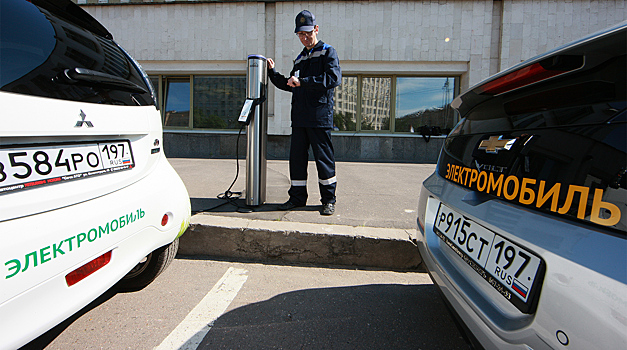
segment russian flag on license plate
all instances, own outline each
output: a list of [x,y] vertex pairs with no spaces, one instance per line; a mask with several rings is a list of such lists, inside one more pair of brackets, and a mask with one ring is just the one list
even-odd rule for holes
[[529,290],[518,281],[519,280],[514,279],[512,286],[512,290],[513,289],[524,298],[526,298],[528,291]]

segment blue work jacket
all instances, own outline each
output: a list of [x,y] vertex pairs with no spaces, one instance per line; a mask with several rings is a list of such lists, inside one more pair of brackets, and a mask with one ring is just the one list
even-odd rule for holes
[[283,76],[274,69],[270,69],[268,75],[273,84],[278,88],[285,91],[292,92],[292,98],[291,119],[293,127],[308,127],[333,128],[334,88],[341,84],[341,71],[336,50],[331,46],[320,41],[310,50],[305,47],[295,60],[290,76],[297,76],[300,81],[300,87],[293,88],[287,85],[288,77]]

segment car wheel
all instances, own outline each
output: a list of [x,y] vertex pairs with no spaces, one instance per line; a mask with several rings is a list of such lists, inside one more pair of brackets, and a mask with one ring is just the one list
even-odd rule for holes
[[170,244],[157,249],[148,255],[141,261],[125,276],[117,283],[116,288],[120,291],[138,291],[146,287],[153,281],[167,268],[174,258],[178,250],[179,240],[177,239]]

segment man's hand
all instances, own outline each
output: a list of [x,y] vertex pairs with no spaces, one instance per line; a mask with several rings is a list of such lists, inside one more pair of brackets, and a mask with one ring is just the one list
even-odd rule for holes
[[[290,77],[287,83],[288,86],[293,87],[298,87],[300,86],[300,82],[298,78],[299,77],[293,76],[291,77]],[[274,69],[275,65],[275,63],[272,58],[267,58],[267,65],[269,69]]]
[[300,82],[298,78],[294,76],[290,77],[287,83],[288,86],[293,87],[298,87],[300,86]]

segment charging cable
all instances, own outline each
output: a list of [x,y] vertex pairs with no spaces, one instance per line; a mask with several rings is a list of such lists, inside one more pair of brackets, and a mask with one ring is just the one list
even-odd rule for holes
[[223,205],[229,203],[238,208],[238,211],[247,212],[252,212],[253,210],[247,206],[241,206],[235,201],[240,198],[241,198],[242,192],[232,192],[231,190],[238,178],[239,174],[239,141],[244,127],[250,124],[255,107],[265,102],[266,98],[267,97],[263,96],[258,98],[252,99],[248,98],[246,99],[238,120],[241,125],[237,138],[236,145],[236,174],[234,180],[226,191],[218,195],[217,198],[226,201],[213,207],[191,212],[194,214],[210,211],[222,206]]
[[247,209],[250,208],[240,206],[236,201],[237,199],[241,198],[242,192],[232,192],[231,190],[236,182],[238,178],[240,170],[239,163],[239,143],[242,132],[246,124],[243,124],[240,128],[237,138],[236,145],[236,174],[234,180],[225,192],[218,195],[217,198],[226,201],[222,203],[212,207],[195,211],[192,211],[192,215],[193,215],[214,210],[228,203],[229,203],[238,208]]

